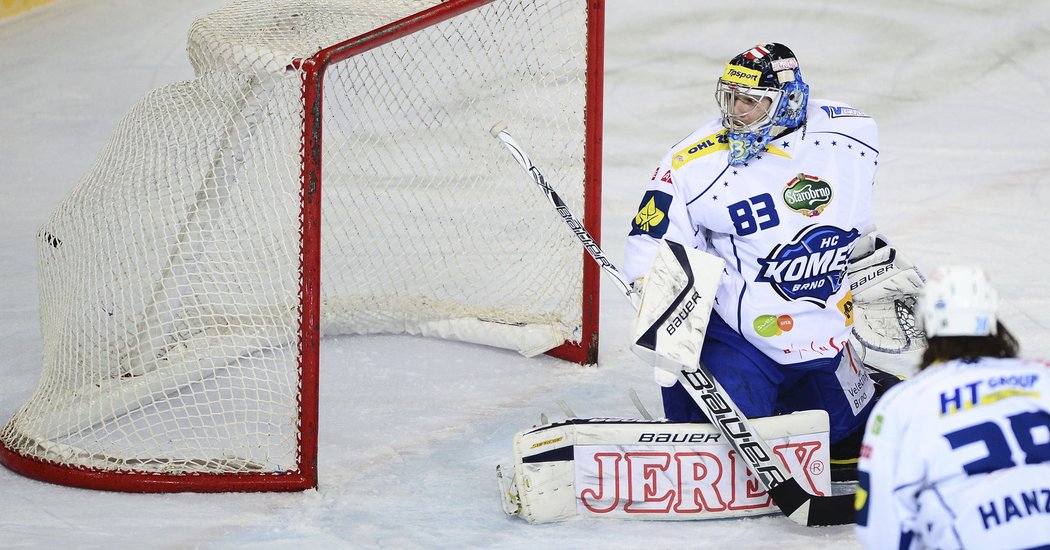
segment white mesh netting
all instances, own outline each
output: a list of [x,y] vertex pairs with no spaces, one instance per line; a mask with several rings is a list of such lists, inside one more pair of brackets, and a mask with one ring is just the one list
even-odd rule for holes
[[[22,456],[77,468],[182,474],[295,471],[300,459],[301,179],[304,75],[290,64],[323,48],[438,4],[432,1],[239,1],[197,19],[190,31],[188,52],[199,78],[153,90],[123,118],[93,166],[39,231],[39,258],[44,365],[39,387],[0,434],[3,446]],[[586,0],[498,0],[328,67],[324,77],[321,326],[325,334],[391,332],[442,336],[538,353],[579,337],[582,296],[582,250],[551,207],[487,129],[505,120],[575,213],[583,214],[584,140],[588,13]]]

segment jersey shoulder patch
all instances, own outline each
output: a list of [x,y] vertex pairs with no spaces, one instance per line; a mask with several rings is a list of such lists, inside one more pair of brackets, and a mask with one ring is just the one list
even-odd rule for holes
[[862,146],[867,151],[878,154],[879,150],[878,130],[875,120],[862,111],[846,104],[824,100],[811,100],[807,121],[808,133],[813,135],[830,133],[839,134]]
[[638,212],[632,221],[630,236],[645,234],[657,239],[662,238],[666,232],[670,223],[667,214],[673,199],[672,195],[657,190],[649,190],[643,196]]
[[727,135],[727,130],[723,129],[691,143],[672,154],[671,158],[672,166],[675,170],[679,169],[686,164],[692,161],[717,151],[727,150],[729,147],[729,141]]
[[834,119],[847,117],[852,118],[871,118],[861,111],[852,107],[841,105],[823,105],[819,109],[826,114],[828,118]]

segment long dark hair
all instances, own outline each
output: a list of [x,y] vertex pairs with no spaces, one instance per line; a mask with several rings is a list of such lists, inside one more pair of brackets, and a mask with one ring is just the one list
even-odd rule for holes
[[927,348],[923,355],[920,368],[924,368],[935,362],[941,362],[956,359],[967,359],[974,360],[981,357],[994,357],[998,358],[1015,357],[1019,356],[1019,346],[1016,340],[1001,322],[997,322],[997,334],[988,336],[951,336],[930,338],[927,343]]

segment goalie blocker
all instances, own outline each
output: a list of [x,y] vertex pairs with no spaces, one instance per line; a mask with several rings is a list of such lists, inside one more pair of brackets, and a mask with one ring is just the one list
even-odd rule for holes
[[[510,473],[497,466],[504,512],[538,523],[564,520],[576,516],[650,520],[704,520],[780,513],[778,508],[748,467],[717,428],[709,424],[681,424],[638,420],[593,418],[572,419],[519,432],[514,439],[514,464]],[[805,411],[789,415],[752,419],[753,426],[769,444],[777,459],[813,495],[830,495],[828,420],[824,411]]]
[[710,314],[725,264],[723,259],[665,239],[660,245],[644,284],[642,296],[631,331],[632,351],[646,363],[654,367],[655,379],[662,386],[671,386],[677,381],[676,375],[682,368],[691,372],[697,370]]

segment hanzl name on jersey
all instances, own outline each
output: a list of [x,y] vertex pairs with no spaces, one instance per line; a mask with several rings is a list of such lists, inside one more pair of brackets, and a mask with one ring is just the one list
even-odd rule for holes
[[817,305],[822,308],[826,307],[827,300],[839,290],[844,279],[848,259],[854,242],[860,236],[856,228],[848,231],[832,226],[815,226],[811,225],[802,230],[790,243],[776,247],[767,258],[759,258],[760,271],[755,281],[771,284],[778,295],[789,301],[803,300]]

